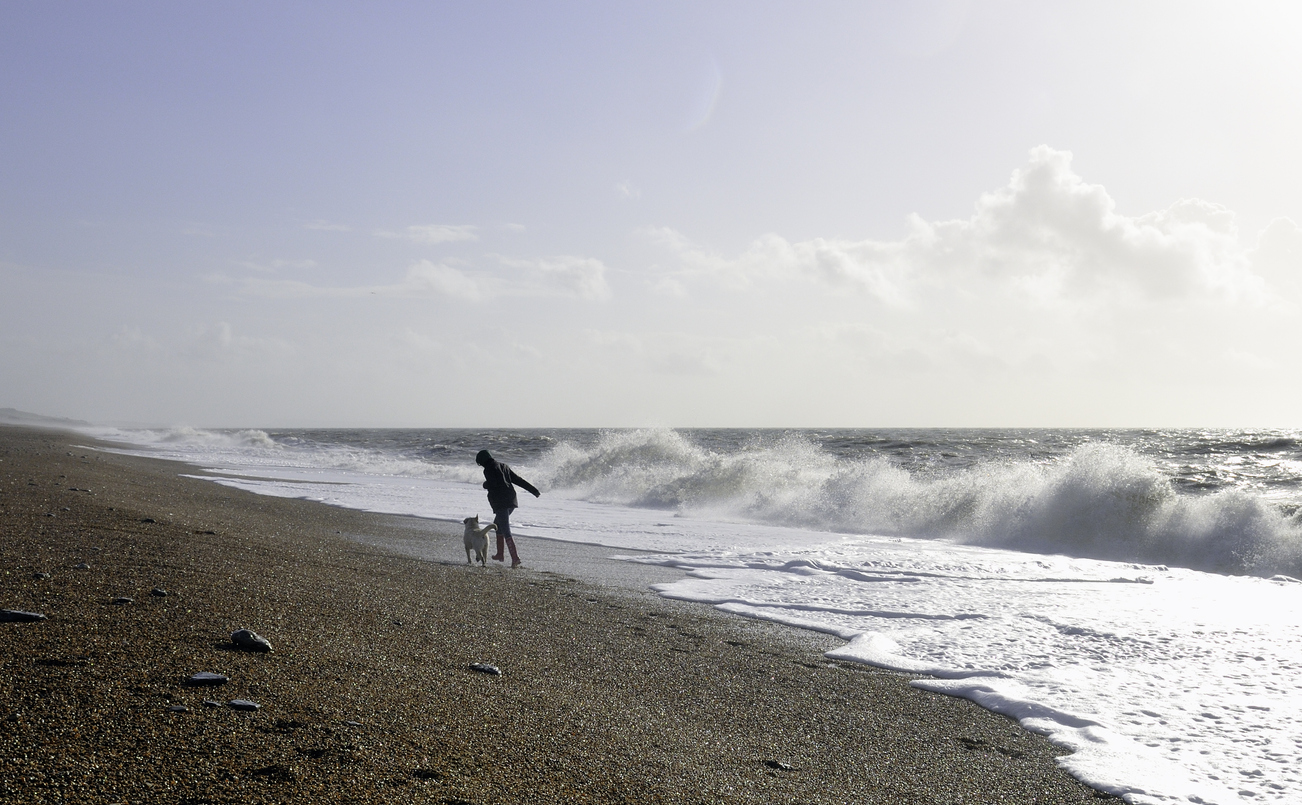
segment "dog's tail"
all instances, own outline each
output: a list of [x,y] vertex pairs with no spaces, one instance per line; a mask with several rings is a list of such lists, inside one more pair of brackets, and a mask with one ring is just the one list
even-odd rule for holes
[[489,531],[496,532],[497,530],[497,526],[491,523],[483,528],[483,533],[487,534]]

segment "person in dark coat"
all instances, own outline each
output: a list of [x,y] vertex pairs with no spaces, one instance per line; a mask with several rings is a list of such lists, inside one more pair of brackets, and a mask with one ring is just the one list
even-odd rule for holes
[[503,544],[509,549],[512,561],[512,568],[521,565],[510,530],[509,515],[519,504],[514,486],[519,486],[537,497],[541,494],[533,485],[513,472],[509,465],[496,461],[487,450],[480,450],[476,456],[476,463],[483,468],[485,480],[483,486],[487,491],[488,501],[495,515],[497,546],[496,556],[491,557],[496,561],[504,561]]

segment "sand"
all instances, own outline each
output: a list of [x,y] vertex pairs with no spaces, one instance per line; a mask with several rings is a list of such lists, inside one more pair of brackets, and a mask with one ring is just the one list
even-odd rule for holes
[[[700,605],[663,600],[644,587],[677,571],[611,561],[603,549],[520,538],[524,569],[466,567],[458,525],[379,516],[302,501],[261,497],[180,475],[194,467],[95,451],[84,437],[57,432],[0,426],[0,608],[44,613],[41,623],[0,623],[0,801],[8,803],[408,803],[984,803],[1087,802],[1103,797],[1057,768],[1058,747],[966,701],[915,690],[907,676],[825,659],[832,638],[729,616]],[[275,646],[271,654],[237,650],[229,635],[250,628]],[[205,670],[230,678],[218,688],[188,686],[188,677]],[[230,708],[235,698],[259,704],[253,713]],[[498,675],[471,669],[475,663],[496,666]]]

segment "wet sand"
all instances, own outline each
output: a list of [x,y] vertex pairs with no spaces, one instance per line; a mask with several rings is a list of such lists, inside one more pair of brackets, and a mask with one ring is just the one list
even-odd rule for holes
[[[191,466],[93,451],[75,434],[0,426],[0,609],[42,612],[41,623],[0,623],[0,802],[265,803],[277,802],[591,803],[1087,803],[1101,797],[1057,768],[1055,746],[968,702],[916,690],[905,675],[825,660],[828,637],[725,615],[707,607],[661,599],[643,588],[677,571],[611,561],[608,549],[520,538],[524,569],[466,567],[459,525],[372,515],[301,501],[263,497],[185,477]],[[244,627],[270,639],[274,653],[235,650],[229,635]],[[206,670],[230,678],[216,688],[187,686],[187,677]],[[253,713],[230,708],[234,698],[259,704]],[[499,675],[472,670],[475,662],[497,667]]]

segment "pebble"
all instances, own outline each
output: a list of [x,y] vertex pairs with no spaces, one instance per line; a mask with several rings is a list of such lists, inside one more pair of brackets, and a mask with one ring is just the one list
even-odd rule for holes
[[169,712],[179,713],[183,713],[188,712],[188,707],[181,705],[175,705],[167,708]]
[[118,597],[113,600],[113,604],[120,605],[133,604],[135,600],[129,597]]
[[235,699],[228,702],[229,706],[233,709],[245,711],[254,711],[260,709],[260,705],[251,701],[242,699]]
[[151,590],[150,595],[157,597],[166,597],[169,593],[164,589],[156,587]]
[[33,579],[39,580],[50,579],[52,574],[44,572],[37,572],[33,574]]
[[781,771],[791,771],[795,768],[789,764],[775,760],[765,760],[764,765],[770,768]]
[[188,678],[188,682],[193,685],[213,686],[223,684],[228,681],[228,677],[223,675],[209,672],[199,672]]
[[46,615],[39,613],[17,610],[6,610],[0,610],[0,622],[34,622],[43,621],[47,619]]
[[241,629],[232,633],[231,638],[232,642],[241,648],[252,651],[269,652],[273,650],[270,642],[266,639],[247,629]]
[[78,564],[74,566],[74,569],[82,570],[86,570],[90,569],[90,565],[84,562]]
[[501,671],[497,666],[485,663],[480,663],[476,662],[469,665],[469,669],[482,673],[493,675],[501,675]]
[[212,708],[218,708],[222,706],[222,703],[218,701],[209,699],[205,699],[201,702],[204,706]]

